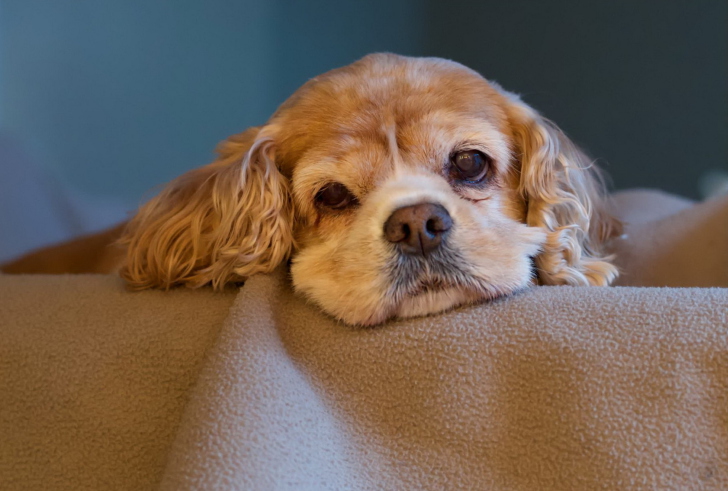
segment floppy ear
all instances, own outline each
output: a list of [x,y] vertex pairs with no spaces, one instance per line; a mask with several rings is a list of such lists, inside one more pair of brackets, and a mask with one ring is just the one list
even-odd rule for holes
[[120,242],[128,249],[120,274],[133,288],[168,287],[182,284],[196,288],[209,283],[218,290],[227,283],[242,280],[254,274],[271,271],[288,257],[293,246],[292,229],[292,211],[287,179],[276,168],[274,160],[274,143],[268,127],[252,128],[221,143],[218,149],[219,158],[207,166],[193,170],[172,181],[161,193],[143,206],[128,224]]
[[604,253],[604,242],[620,232],[621,224],[606,211],[604,185],[598,169],[566,136],[557,126],[544,118],[514,95],[506,93],[508,100],[507,111],[516,143],[515,153],[520,166],[519,190],[527,205],[527,225],[545,228],[548,234],[541,253],[535,258],[539,279],[544,284],[593,285],[604,286],[609,284],[619,275],[616,267],[610,263],[612,258]]

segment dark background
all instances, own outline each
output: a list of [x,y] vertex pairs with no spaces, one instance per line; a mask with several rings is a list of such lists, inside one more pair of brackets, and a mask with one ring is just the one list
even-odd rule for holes
[[[215,144],[228,135],[264,121],[286,97],[309,78],[374,51],[446,57],[467,65],[516,92],[558,125],[607,169],[615,188],[652,187],[698,199],[709,176],[728,172],[728,2],[724,0],[662,1],[557,1],[371,0],[366,2],[261,0],[257,1],[209,0],[204,1],[98,0],[93,2],[21,0],[0,0],[0,173],[15,176],[19,168],[28,169],[76,210],[66,235],[97,228],[124,217],[155,186],[211,160]],[[12,200],[0,184],[0,206],[4,207],[0,228],[38,220],[31,208]],[[16,177],[11,191],[27,199],[26,178]],[[51,240],[39,236],[24,244]]]

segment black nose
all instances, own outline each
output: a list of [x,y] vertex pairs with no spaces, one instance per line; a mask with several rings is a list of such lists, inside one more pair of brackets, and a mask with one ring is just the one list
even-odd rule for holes
[[388,241],[399,245],[403,252],[410,254],[419,254],[424,255],[438,247],[452,226],[452,219],[446,209],[438,204],[424,203],[400,208],[394,211],[386,221],[384,227],[384,235]]

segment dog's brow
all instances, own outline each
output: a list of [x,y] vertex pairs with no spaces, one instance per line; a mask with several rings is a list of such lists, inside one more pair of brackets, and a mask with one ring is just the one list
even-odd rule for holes
[[392,158],[392,161],[395,169],[400,167],[401,161],[397,139],[396,134],[396,123],[393,121],[389,121],[383,125],[382,129],[386,136],[388,142],[389,152]]

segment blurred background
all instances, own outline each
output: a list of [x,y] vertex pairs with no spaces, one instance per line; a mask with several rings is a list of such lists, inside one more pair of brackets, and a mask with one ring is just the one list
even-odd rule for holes
[[516,93],[555,122],[607,170],[614,189],[649,186],[696,199],[714,191],[728,175],[728,2],[724,0],[634,0],[605,2],[500,0],[369,0],[365,2],[264,0],[159,1],[155,0],[0,0],[0,262],[29,249],[120,222],[161,184],[212,159],[217,141],[265,121],[280,103],[307,79],[375,51],[445,57],[464,63]]

